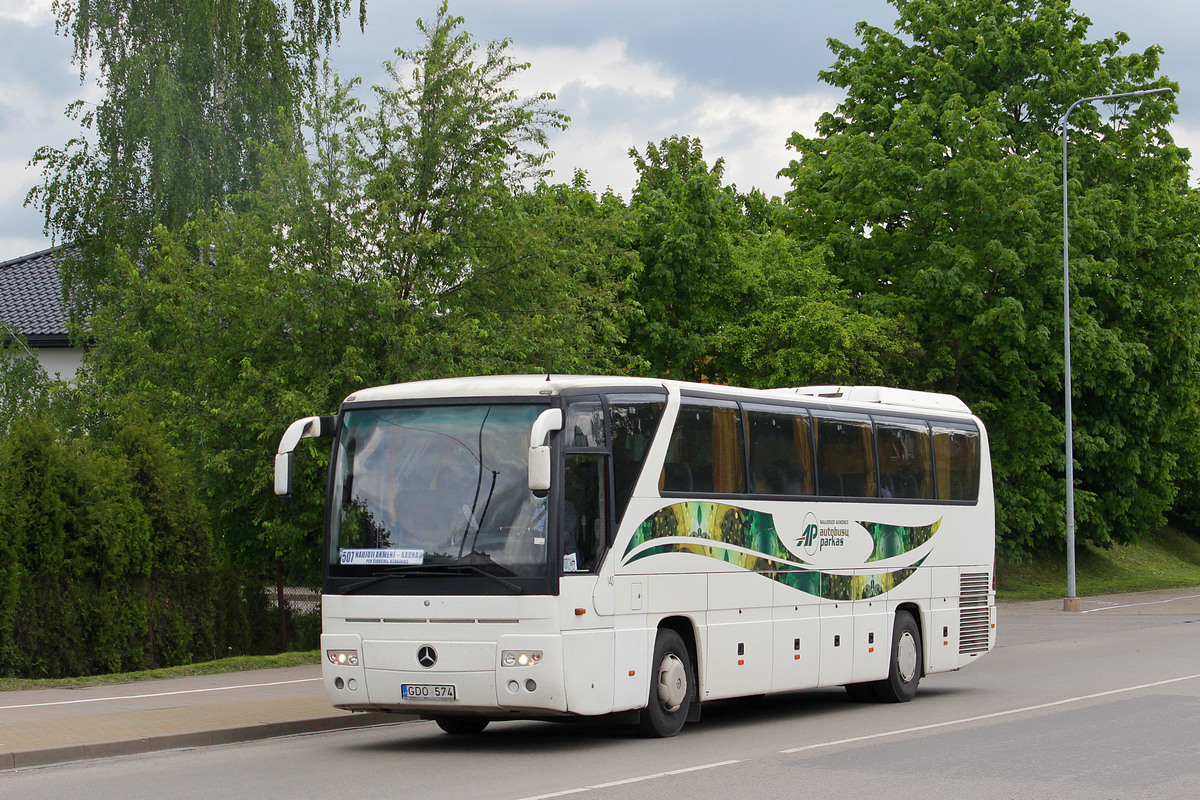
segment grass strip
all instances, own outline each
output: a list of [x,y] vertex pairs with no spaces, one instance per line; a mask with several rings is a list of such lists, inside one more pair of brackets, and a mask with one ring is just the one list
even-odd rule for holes
[[213,661],[133,672],[72,678],[44,679],[0,678],[0,691],[39,689],[69,688],[126,683],[167,678],[174,678],[306,665],[319,663],[319,651],[305,651],[262,656],[236,656]]
[[[1088,543],[1077,549],[1076,568],[1076,589],[1078,597],[1165,589],[1200,584],[1200,541],[1175,529],[1168,528],[1142,537],[1136,545],[1118,545],[1105,549]],[[1066,552],[1043,552],[1015,561],[1001,561],[997,568],[998,596],[1001,600],[1027,600],[1048,599],[1066,596]]]

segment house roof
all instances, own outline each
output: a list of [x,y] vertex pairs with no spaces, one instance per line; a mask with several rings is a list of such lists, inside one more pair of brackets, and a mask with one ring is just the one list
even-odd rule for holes
[[30,345],[36,347],[69,347],[71,343],[67,327],[59,268],[64,248],[59,246],[0,263],[0,341],[7,345],[14,330],[25,338]]

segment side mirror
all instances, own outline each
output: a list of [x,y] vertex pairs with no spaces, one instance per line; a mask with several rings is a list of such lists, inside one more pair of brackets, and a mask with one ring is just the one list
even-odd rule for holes
[[294,452],[279,453],[275,456],[274,479],[274,490],[276,495],[286,498],[290,498],[294,468]]
[[552,431],[562,430],[563,424],[563,414],[561,409],[548,409],[541,413],[532,426],[528,459],[528,487],[535,495],[544,496],[549,490],[551,483],[551,466],[550,449],[546,442],[548,434]]
[[286,497],[291,495],[294,466],[294,450],[301,439],[329,437],[333,435],[336,421],[335,416],[312,416],[295,421],[288,427],[281,439],[275,459],[274,480],[274,490],[276,495]]

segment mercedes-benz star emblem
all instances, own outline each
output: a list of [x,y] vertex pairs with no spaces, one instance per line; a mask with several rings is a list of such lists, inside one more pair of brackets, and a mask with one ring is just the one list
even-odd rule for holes
[[427,669],[431,668],[436,664],[438,656],[436,651],[431,645],[424,645],[418,650],[417,659],[420,665]]

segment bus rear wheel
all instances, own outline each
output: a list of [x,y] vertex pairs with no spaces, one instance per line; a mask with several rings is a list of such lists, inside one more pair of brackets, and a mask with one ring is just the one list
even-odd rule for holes
[[913,616],[908,611],[897,611],[893,632],[889,674],[888,678],[874,683],[874,693],[880,701],[898,703],[907,702],[915,696],[922,673],[922,645],[920,631]]
[[676,735],[686,720],[696,692],[696,682],[690,654],[680,635],[671,629],[660,629],[657,635],[652,662],[653,668],[650,682],[648,702],[641,715],[639,726],[641,732],[648,737],[663,738]]

